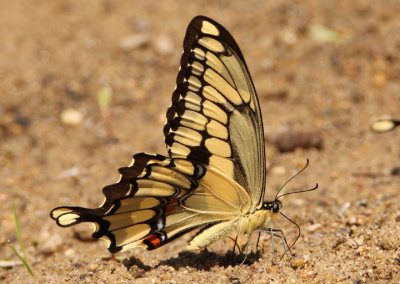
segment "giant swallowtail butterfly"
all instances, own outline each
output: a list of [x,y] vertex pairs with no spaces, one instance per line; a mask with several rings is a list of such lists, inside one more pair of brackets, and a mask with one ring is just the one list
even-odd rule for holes
[[105,200],[99,208],[86,208],[71,206],[59,207],[51,210],[51,216],[62,228],[85,222],[94,224],[93,237],[105,240],[108,248],[113,253],[135,247],[142,247],[152,250],[161,246],[193,229],[202,228],[189,243],[188,250],[200,249],[222,238],[234,233],[249,235],[253,232],[267,227],[273,214],[278,213],[282,204],[276,197],[274,201],[264,202],[266,171],[263,126],[259,103],[254,86],[243,56],[236,42],[227,30],[215,21],[203,16],[197,16],[189,24],[184,41],[184,50],[174,92],[172,98],[172,103],[167,112],[167,122],[164,128],[165,140],[168,152],[167,156],[142,153],[134,155],[131,165],[119,169],[121,176],[117,183],[104,187]]

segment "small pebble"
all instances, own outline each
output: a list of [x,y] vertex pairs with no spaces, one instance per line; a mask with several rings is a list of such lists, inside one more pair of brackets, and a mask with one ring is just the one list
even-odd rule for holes
[[334,247],[334,249],[338,247],[340,245],[346,242],[346,238],[342,236],[339,236],[336,240],[332,246],[333,249]]
[[362,212],[363,214],[363,215],[367,216],[371,216],[373,213],[373,211],[369,209],[367,209]]
[[345,223],[350,226],[354,225],[359,226],[363,224],[364,224],[364,219],[360,217],[352,216],[351,216],[347,222]]
[[270,173],[275,176],[281,176],[286,174],[286,172],[287,172],[285,167],[281,166],[275,166],[271,168]]
[[366,207],[368,204],[368,200],[366,199],[362,199],[360,200],[356,203],[360,206]]
[[64,253],[64,255],[70,257],[75,255],[75,250],[71,248],[67,249]]
[[372,122],[370,126],[371,130],[378,133],[387,132],[394,129],[396,126],[396,125],[395,121],[394,121],[387,116],[386,115],[381,117],[386,117]]
[[392,247],[390,243],[383,241],[381,243],[380,241],[379,247],[383,250],[388,250],[392,249]]
[[0,261],[0,268],[12,268],[18,265],[22,265],[23,263],[19,260],[9,260],[11,261],[2,260],[4,261]]
[[400,175],[400,167],[396,167],[392,169],[391,174],[393,176]]
[[381,72],[382,73],[378,73],[374,75],[373,80],[374,83],[376,87],[384,87],[387,83],[387,77],[385,73]]
[[307,228],[309,232],[313,232],[322,228],[322,225],[318,223],[311,225]]
[[99,266],[98,264],[92,264],[91,266],[90,264],[89,270],[93,272],[97,270]]
[[135,17],[134,21],[136,29],[137,27],[138,29],[138,30],[142,31],[146,31],[150,29],[151,26],[147,19]]
[[76,177],[80,175],[80,168],[78,167],[72,167],[72,168],[62,171],[58,176],[58,178],[63,179],[63,178]]
[[340,178],[340,175],[336,172],[333,171],[330,175],[330,178],[335,180]]
[[61,120],[64,125],[71,126],[76,126],[81,124],[83,120],[83,114],[79,111],[75,109],[65,109],[61,114]]
[[303,258],[297,258],[297,259],[291,262],[291,267],[294,269],[296,269],[304,267],[304,266],[306,262]]
[[175,47],[174,43],[170,37],[166,35],[161,35],[156,38],[155,39],[153,44],[156,52],[161,55],[169,55],[175,52]]
[[295,31],[288,29],[283,29],[280,34],[282,41],[288,45],[292,45],[296,44],[296,43],[298,39],[296,34]]
[[124,51],[130,51],[137,48],[147,45],[149,42],[149,35],[144,33],[140,33],[142,34],[137,34],[131,35],[121,39],[119,45],[120,48]]
[[357,245],[359,246],[363,246],[364,244],[364,238],[362,237],[358,237],[360,238],[356,238],[354,239]]
[[25,128],[29,127],[31,123],[31,119],[29,117],[21,116],[17,115],[14,120],[15,123]]
[[359,248],[359,246],[355,240],[351,239],[349,239],[346,244],[346,246],[351,248],[355,249]]
[[2,203],[6,201],[9,197],[9,195],[4,193],[0,193],[0,202],[2,202]]
[[312,40],[316,42],[323,43],[335,43],[340,41],[342,37],[339,33],[323,25],[315,24],[316,25],[311,25],[309,28],[309,35]]
[[92,232],[91,227],[89,224],[85,223],[80,223],[82,224],[77,224],[77,225],[73,227],[74,237],[79,240],[84,241],[95,241],[92,237]]
[[400,252],[396,252],[393,256],[394,263],[398,265],[400,265]]
[[52,253],[56,251],[60,248],[63,243],[63,240],[61,236],[57,234],[52,234],[44,243],[42,247],[41,248],[41,252],[47,254]]
[[364,271],[360,274],[363,276],[372,277],[373,275],[373,270],[371,269],[369,269]]
[[280,152],[289,152],[293,151],[297,148],[305,148],[303,149],[313,148],[322,149],[323,143],[322,134],[318,131],[312,131],[298,130],[288,129],[283,131],[279,134],[273,139],[274,145],[278,148]]
[[339,215],[341,215],[347,210],[350,208],[351,204],[350,202],[346,202],[339,211]]
[[315,274],[317,272],[310,270],[312,271],[308,271],[307,274],[309,276],[311,276]]

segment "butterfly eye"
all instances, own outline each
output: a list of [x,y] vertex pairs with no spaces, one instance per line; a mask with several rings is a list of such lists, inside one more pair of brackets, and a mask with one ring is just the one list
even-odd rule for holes
[[280,209],[280,204],[278,202],[274,202],[272,209],[273,213],[278,213]]

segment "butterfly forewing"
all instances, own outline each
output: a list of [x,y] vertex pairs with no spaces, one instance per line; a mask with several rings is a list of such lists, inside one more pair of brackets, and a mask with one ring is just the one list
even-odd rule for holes
[[243,57],[238,46],[230,34],[220,25],[210,19],[201,16],[193,19],[188,28],[184,42],[184,51],[171,106],[167,113],[167,123],[164,130],[168,150],[171,157],[182,157],[217,168],[246,189],[251,197],[251,210],[255,209],[263,201],[265,186],[265,156],[262,120],[259,104],[253,84]]

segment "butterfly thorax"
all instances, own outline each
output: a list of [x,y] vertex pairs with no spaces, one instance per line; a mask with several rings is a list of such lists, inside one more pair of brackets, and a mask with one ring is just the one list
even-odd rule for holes
[[240,217],[237,222],[236,227],[237,233],[242,234],[249,235],[253,232],[267,227],[270,221],[273,214],[278,213],[281,206],[281,202],[277,200],[271,201],[263,202],[262,206],[253,213]]
[[269,222],[270,222],[271,216],[271,211],[267,210],[258,210],[253,213],[246,215],[240,217],[237,221],[235,225],[237,234],[243,234],[249,236],[256,230],[262,229],[262,228],[266,227]]

